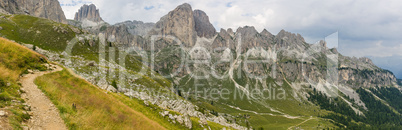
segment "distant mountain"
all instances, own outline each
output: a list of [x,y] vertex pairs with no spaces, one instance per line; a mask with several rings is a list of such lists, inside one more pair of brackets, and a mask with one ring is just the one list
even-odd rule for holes
[[398,56],[394,55],[393,56],[383,57],[377,57],[369,56],[370,60],[371,58],[375,64],[391,71],[395,74],[397,78],[401,79],[402,77],[402,58]]
[[[334,48],[328,48],[325,41],[320,41],[315,44],[308,44],[301,35],[281,30],[276,36],[265,30],[259,32],[252,26],[239,27],[235,32],[231,29],[222,29],[217,33],[209,30],[210,26],[209,20],[202,20],[202,27],[198,27],[194,14],[208,18],[206,14],[193,12],[190,4],[182,4],[160,19],[148,35],[161,35],[161,39],[156,39],[155,50],[151,50],[147,47],[142,47],[148,51],[155,51],[156,56],[154,69],[162,75],[169,75],[179,72],[170,79],[184,93],[189,93],[183,97],[191,99],[198,98],[194,103],[200,105],[209,103],[222,112],[237,106],[239,110],[273,113],[278,112],[283,114],[294,113],[302,114],[309,111],[308,107],[300,104],[306,101],[313,101],[323,109],[327,108],[316,100],[324,100],[330,104],[337,100],[335,104],[344,103],[342,111],[326,109],[350,116],[355,120],[369,123],[382,120],[378,118],[370,118],[363,121],[354,116],[365,115],[376,116],[366,111],[367,109],[375,111],[376,107],[372,107],[373,102],[368,101],[366,90],[370,92],[375,88],[400,87],[394,74],[377,66],[368,58],[359,58],[343,56]],[[257,99],[241,99],[235,95],[228,100],[216,99],[197,93],[195,89],[214,90],[230,90],[231,94],[240,92],[251,97],[252,89],[259,88],[270,88],[274,85],[283,88],[286,92],[288,99],[278,104],[270,99],[264,99],[258,94]],[[144,37],[141,42],[134,42],[129,45],[150,45],[150,37]],[[164,37],[169,35],[178,38],[185,47],[180,47],[171,39]],[[261,121],[251,120],[262,115],[256,114],[250,119],[251,125]],[[293,104],[294,108],[290,110],[283,104]],[[185,60],[181,59],[180,50],[185,52]],[[389,123],[402,123],[398,121],[390,121]],[[127,46],[124,42],[117,45]],[[250,59],[258,61],[250,63]],[[352,112],[347,115],[345,111]],[[398,93],[393,89],[388,90]],[[180,67],[183,63],[186,67]],[[350,126],[355,124],[344,124]],[[196,61],[203,61],[201,64]],[[221,104],[216,106],[212,104]]]
[[195,24],[195,29],[196,31],[198,36],[201,37],[211,38],[215,36],[216,32],[216,30],[212,24],[210,23],[209,18],[205,12],[201,10],[194,10],[193,12]]
[[[206,110],[212,110],[213,114],[222,113],[229,114],[224,117],[229,120],[240,120],[235,123],[244,124],[250,123],[253,127],[277,128],[269,125],[270,121],[264,120],[275,120],[279,116],[287,117],[285,122],[290,122],[299,115],[308,117],[313,116],[320,118],[322,113],[317,113],[316,107],[347,116],[358,122],[375,125],[371,122],[382,120],[378,116],[368,111],[378,111],[373,105],[371,92],[375,93],[374,88],[391,88],[383,92],[398,93],[393,87],[399,88],[397,80],[393,73],[377,66],[369,59],[344,56],[338,52],[336,48],[328,48],[325,41],[320,41],[315,44],[307,43],[301,35],[282,30],[276,36],[265,29],[259,33],[253,26],[245,26],[234,29],[221,29],[218,33],[210,22],[207,14],[200,10],[193,10],[190,4],[185,3],[180,5],[161,18],[156,24],[133,21],[129,21],[111,25],[104,25],[103,27],[87,28],[92,32],[105,35],[106,39],[110,42],[110,46],[123,48],[138,47],[148,52],[154,52],[155,56],[154,70],[162,75],[169,75],[175,89],[180,90],[177,94]],[[255,98],[241,99],[237,93],[247,96],[256,96],[250,93],[256,88],[272,88],[283,89],[286,94],[286,100],[280,100],[264,99],[264,94],[259,95]],[[196,86],[200,89],[207,90],[229,90],[231,98],[225,100],[212,98],[195,92]],[[236,115],[240,112],[250,112],[250,119],[247,115],[243,118],[233,117],[230,113]],[[335,120],[339,123],[352,127],[353,123],[347,124],[337,117],[328,116],[327,118]],[[173,36],[184,45],[179,47],[177,42],[167,36]],[[208,61],[203,64],[198,64],[192,60]],[[249,63],[249,60],[263,61],[263,63]],[[151,45],[152,36],[159,36]],[[398,121],[388,121],[388,123],[398,124]],[[207,77],[200,79],[196,77],[203,75]],[[399,109],[397,105],[388,109]],[[336,105],[343,110],[333,109]],[[370,118],[360,119],[365,116],[370,116]],[[220,78],[215,75],[226,75]],[[389,114],[398,117],[393,112]],[[366,128],[362,125],[357,128]]]
[[[128,21],[111,25],[104,23],[95,6],[84,6],[78,11],[76,19],[68,21],[76,27],[53,24],[47,20],[24,15],[5,15],[0,21],[0,35],[16,41],[35,45],[37,51],[49,57],[49,60],[55,61],[68,67],[98,87],[113,92],[117,92],[139,100],[146,106],[159,111],[157,115],[163,120],[188,129],[208,129],[216,123],[228,128],[241,129],[316,129],[381,129],[402,129],[402,107],[400,102],[402,98],[400,83],[391,71],[385,70],[377,66],[368,58],[347,57],[339,53],[336,48],[328,48],[325,41],[320,41],[314,44],[307,43],[301,35],[282,30],[277,34],[273,34],[265,29],[259,33],[253,26],[245,26],[234,29],[221,29],[218,33],[210,22],[207,14],[200,10],[193,10],[190,4],[185,3],[179,6],[164,16],[156,23],[146,23],[139,21]],[[31,23],[20,19],[27,19],[37,22]],[[154,95],[158,88],[162,94]],[[102,24],[85,24],[85,22],[92,23]],[[79,44],[66,43],[71,41]],[[26,34],[30,34],[25,37],[19,37]],[[140,58],[138,54],[146,56]],[[117,63],[127,63],[122,65]]]
[[58,0],[0,0],[0,12],[14,14],[25,14],[49,19],[57,22],[64,23],[66,24],[67,22],[66,18]]
[[99,10],[98,10],[94,4],[89,4],[91,5],[83,5],[75,15],[74,20],[83,22],[81,21],[88,20],[94,22],[101,22],[103,21],[101,17],[100,16]]
[[186,3],[179,6],[160,19],[156,24],[154,28],[150,31],[149,35],[170,35],[175,36],[183,42],[186,47],[190,47],[194,46],[197,40],[197,36],[201,37],[212,38],[216,33],[215,29],[209,21],[209,17],[201,10],[197,10],[193,11],[191,5]]
[[75,15],[74,20],[69,20],[69,24],[78,27],[86,28],[93,27],[98,28],[101,26],[106,24],[101,17],[99,11],[94,4],[89,4],[91,5],[83,5],[78,11]]

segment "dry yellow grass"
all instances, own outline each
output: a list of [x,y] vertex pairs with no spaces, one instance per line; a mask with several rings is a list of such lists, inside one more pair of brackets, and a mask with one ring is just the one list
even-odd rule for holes
[[41,59],[43,59],[42,61],[45,61],[45,57],[21,45],[4,38],[0,37],[0,78],[4,80],[16,81],[21,73],[27,69],[27,68],[36,66],[40,66],[41,62],[42,64]]
[[[41,70],[46,69],[42,64],[46,62],[46,58],[35,52],[19,44],[9,40],[0,37],[0,108],[7,107],[6,111],[11,113],[7,118],[9,124],[0,124],[2,126],[10,126],[14,129],[22,129],[21,123],[29,118],[29,114],[23,113],[24,110],[22,105],[16,104],[12,102],[16,100],[23,101],[20,97],[20,85],[17,83],[18,77],[28,69],[37,69]],[[7,129],[12,129],[10,128],[4,128]]]
[[[38,78],[35,83],[41,88],[58,108],[61,112],[61,116],[70,129],[154,129],[161,130],[166,129],[158,123],[150,119],[141,113],[134,110],[117,99],[103,91],[89,84],[84,80],[74,77],[67,71],[63,69],[63,71],[50,74]],[[76,104],[76,109],[72,108],[72,104]]]
[[16,72],[7,68],[0,64],[0,79],[8,79],[6,78],[14,80],[17,78],[18,78],[18,72]]

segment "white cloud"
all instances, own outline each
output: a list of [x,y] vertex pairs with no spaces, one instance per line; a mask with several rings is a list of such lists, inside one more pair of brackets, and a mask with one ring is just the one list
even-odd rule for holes
[[380,58],[383,57],[398,56],[402,57],[402,44],[397,45],[385,44],[384,41],[376,41],[378,42],[369,43],[368,42],[366,46],[362,46],[362,48],[355,47],[351,46],[347,46],[343,47],[341,53],[345,54],[346,55],[360,57],[367,56],[372,57],[376,57]]

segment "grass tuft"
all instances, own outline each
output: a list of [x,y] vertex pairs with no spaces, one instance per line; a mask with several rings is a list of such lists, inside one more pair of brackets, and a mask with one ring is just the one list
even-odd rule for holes
[[25,121],[31,117],[24,111],[26,111],[23,106],[11,102],[18,101],[22,103],[25,102],[20,96],[21,93],[20,88],[21,87],[19,83],[17,83],[19,76],[24,73],[27,69],[38,70],[44,70],[47,68],[42,63],[46,63],[46,58],[27,48],[23,46],[9,40],[0,37],[0,108],[8,107],[7,110],[11,111],[11,115],[7,117],[11,125],[15,129],[21,129],[21,122]]

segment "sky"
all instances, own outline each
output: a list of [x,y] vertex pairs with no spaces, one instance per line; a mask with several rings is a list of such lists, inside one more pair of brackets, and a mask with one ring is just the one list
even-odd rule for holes
[[156,22],[162,17],[179,5],[185,3],[189,3],[193,9],[200,9],[207,13],[211,22],[218,31],[222,28],[231,28],[235,30],[239,27],[246,26],[253,26],[259,31],[266,29],[273,34],[277,34],[281,29],[294,33],[298,33],[302,35],[308,43],[314,43],[332,34],[337,33],[339,37],[338,42],[338,50],[342,55],[360,57],[368,57],[372,59],[375,64],[381,67],[392,71],[398,78],[402,79],[402,1],[398,0],[324,0],[222,0],[218,1],[214,0],[59,0],[63,10],[68,19],[73,19],[75,14],[82,5],[87,4],[95,4],[100,11],[101,17],[107,22],[112,24],[129,20],[137,20],[147,22]]

